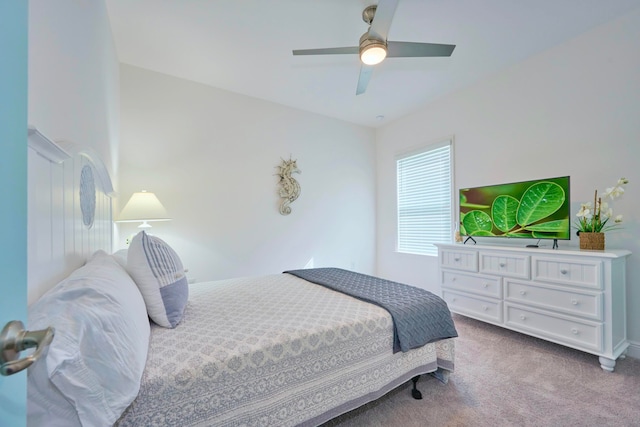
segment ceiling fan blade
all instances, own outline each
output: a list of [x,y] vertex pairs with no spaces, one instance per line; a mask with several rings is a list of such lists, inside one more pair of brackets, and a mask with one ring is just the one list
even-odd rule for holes
[[360,71],[358,83],[356,93],[357,96],[365,92],[372,74],[374,67],[369,65],[362,64]]
[[445,57],[450,56],[456,46],[447,44],[422,43],[410,42],[387,42],[387,57]]
[[398,4],[398,0],[380,0],[377,6],[374,17],[369,30],[369,35],[380,40],[386,41],[387,39],[389,30]]
[[353,47],[341,47],[331,48],[309,49],[305,49],[293,50],[293,55],[318,55],[341,54],[359,54],[359,49],[358,45]]

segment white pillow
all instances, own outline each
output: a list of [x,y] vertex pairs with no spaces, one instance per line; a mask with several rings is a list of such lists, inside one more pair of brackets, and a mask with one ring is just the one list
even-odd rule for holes
[[55,335],[46,357],[30,367],[28,373],[28,415],[29,425],[64,425],[66,418],[70,426],[79,422],[83,425],[113,425],[137,395],[148,352],[150,326],[142,296],[133,281],[113,257],[102,251],[97,251],[88,262],[44,295],[29,308],[29,330],[39,330],[52,325],[55,329]]
[[113,258],[115,259],[122,268],[126,270],[127,258],[127,249],[122,249],[117,251],[112,254]]
[[188,283],[182,263],[175,251],[164,241],[154,236],[148,235],[145,231],[141,231],[131,241],[127,255],[127,270],[137,285],[144,299],[149,317],[158,325],[169,328],[175,328],[182,319],[185,307],[187,303],[189,294]]

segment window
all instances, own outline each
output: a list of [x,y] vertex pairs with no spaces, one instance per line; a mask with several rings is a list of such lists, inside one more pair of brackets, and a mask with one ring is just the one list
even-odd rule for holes
[[452,225],[452,140],[448,140],[399,156],[397,160],[398,231],[397,251],[401,252],[428,255],[437,255],[437,249],[433,243],[451,243],[453,234]]

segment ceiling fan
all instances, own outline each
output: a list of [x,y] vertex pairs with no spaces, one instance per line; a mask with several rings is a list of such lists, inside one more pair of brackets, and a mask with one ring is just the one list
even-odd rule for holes
[[377,6],[373,5],[366,7],[362,14],[362,18],[369,26],[369,30],[361,36],[359,46],[293,50],[293,55],[321,55],[344,54],[359,54],[362,63],[356,92],[356,96],[365,92],[372,74],[373,68],[387,57],[450,57],[456,45],[426,43],[387,41],[388,32],[399,0],[380,0]]

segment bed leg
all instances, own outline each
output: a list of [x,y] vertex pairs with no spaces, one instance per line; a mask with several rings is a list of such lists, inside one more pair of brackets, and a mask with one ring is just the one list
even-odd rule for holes
[[412,393],[412,397],[417,400],[418,400],[422,399],[422,395],[420,391],[417,388],[417,383],[420,377],[420,375],[419,375],[412,378],[413,386],[411,393]]

